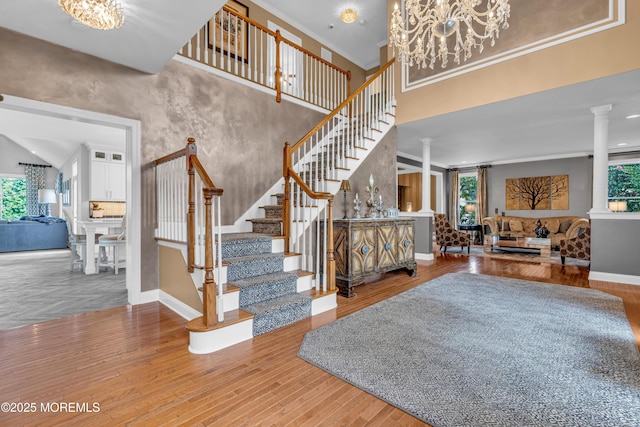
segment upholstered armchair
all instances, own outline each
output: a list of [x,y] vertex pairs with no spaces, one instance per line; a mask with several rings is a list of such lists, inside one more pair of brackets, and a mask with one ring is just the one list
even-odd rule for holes
[[591,229],[589,223],[582,233],[578,233],[578,235],[574,237],[561,240],[559,245],[560,249],[561,262],[564,266],[566,257],[590,261],[590,245]]
[[440,246],[440,251],[446,252],[447,247],[454,246],[461,246],[461,251],[466,245],[468,254],[470,250],[470,239],[469,234],[454,229],[448,222],[445,215],[436,213],[434,216],[436,235],[436,244]]

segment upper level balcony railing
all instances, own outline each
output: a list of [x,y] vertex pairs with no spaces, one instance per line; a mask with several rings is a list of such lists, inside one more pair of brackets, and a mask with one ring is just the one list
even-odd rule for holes
[[273,31],[225,6],[177,53],[183,56],[274,90],[276,94],[276,99],[279,103],[283,93],[328,110],[334,110],[350,93],[350,72],[337,67],[282,36],[279,31]]

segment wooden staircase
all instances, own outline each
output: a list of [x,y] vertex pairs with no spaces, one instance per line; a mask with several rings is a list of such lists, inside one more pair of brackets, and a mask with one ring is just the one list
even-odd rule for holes
[[276,200],[276,205],[265,205],[260,207],[264,213],[264,217],[254,218],[248,220],[252,225],[252,232],[266,234],[274,236],[282,236],[282,210],[283,212],[282,202],[285,194],[279,193],[273,196]]
[[[283,177],[234,224],[232,233],[222,234],[219,222],[222,190],[215,187],[195,155],[195,144],[187,146],[186,154],[189,171],[193,164],[201,181],[194,182],[194,174],[190,171],[188,180],[173,182],[160,174],[159,195],[167,200],[158,200],[160,222],[158,240],[176,243],[184,242],[188,269],[192,271],[193,285],[201,292],[202,316],[189,321],[190,351],[199,354],[213,352],[294,321],[332,309],[337,306],[333,244],[333,197],[339,190],[341,180],[349,177],[393,125],[395,108],[393,93],[393,69],[391,61],[312,130],[294,145],[285,142],[283,157]],[[244,254],[238,257],[226,252],[225,244],[234,239],[260,239],[269,238],[271,248],[254,254]],[[168,202],[183,200],[188,188],[189,218],[183,218],[180,208],[164,205]],[[370,105],[368,89],[377,86],[388,102]],[[155,161],[157,165],[178,159],[180,152]],[[170,172],[184,173],[184,168],[179,165],[167,167]],[[237,264],[245,264],[246,274],[234,272]],[[180,231],[186,223],[188,233],[183,236]]]

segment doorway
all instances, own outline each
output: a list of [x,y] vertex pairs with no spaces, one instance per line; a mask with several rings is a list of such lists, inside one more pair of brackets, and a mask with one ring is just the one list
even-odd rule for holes
[[140,268],[141,254],[141,176],[140,172],[141,156],[140,152],[141,144],[141,123],[136,120],[53,104],[3,94],[4,99],[0,104],[0,115],[4,111],[22,112],[42,118],[49,117],[109,127],[124,130],[126,137],[126,165],[127,177],[126,200],[128,213],[127,218],[127,251],[128,263],[126,271],[126,285],[129,304],[139,304],[144,302],[141,290],[141,272]]

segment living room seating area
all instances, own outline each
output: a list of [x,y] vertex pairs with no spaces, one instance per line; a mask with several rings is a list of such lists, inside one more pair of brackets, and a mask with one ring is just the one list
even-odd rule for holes
[[489,234],[502,236],[509,235],[515,237],[536,237],[534,231],[538,219],[549,231],[547,238],[551,239],[551,244],[552,248],[559,248],[562,240],[571,239],[582,233],[585,229],[589,228],[589,223],[588,219],[575,216],[539,217],[503,216],[495,217],[484,217],[482,223],[485,228],[489,226]]

